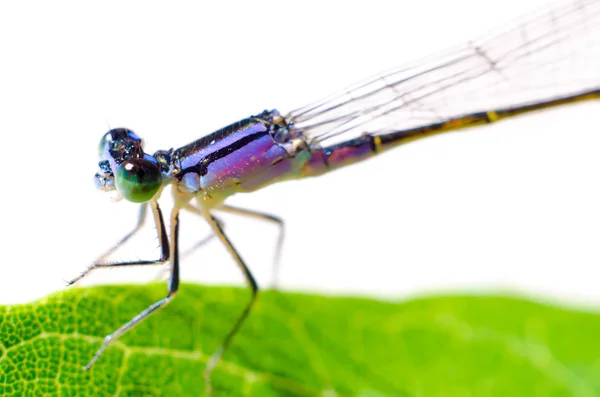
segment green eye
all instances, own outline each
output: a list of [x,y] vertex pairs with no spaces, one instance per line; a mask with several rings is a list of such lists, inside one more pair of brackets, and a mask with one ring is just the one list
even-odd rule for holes
[[132,202],[141,203],[148,201],[153,197],[160,188],[162,176],[158,165],[145,159],[133,159],[122,162],[119,166],[115,174],[115,180],[116,188],[123,197]]

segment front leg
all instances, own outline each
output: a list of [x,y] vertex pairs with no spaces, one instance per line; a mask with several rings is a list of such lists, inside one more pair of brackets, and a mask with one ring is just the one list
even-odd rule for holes
[[[157,230],[161,251],[161,255],[159,259],[155,260],[144,260],[110,263],[103,263],[98,261],[92,264],[79,275],[72,280],[68,281],[67,286],[70,286],[83,278],[95,269],[105,267],[118,267],[129,266],[152,265],[159,265],[165,263],[169,257],[169,243],[164,224],[163,216],[157,201],[153,201],[149,203],[153,215]],[[99,258],[99,261],[103,259],[109,254],[115,250],[118,246],[126,241],[139,230],[144,222],[145,216],[145,204],[143,204],[140,213],[136,227],[128,234],[123,238],[112,248]]]
[[[173,299],[179,287],[180,280],[179,271],[178,239],[179,231],[179,208],[174,208],[171,213],[171,234],[172,242],[170,252],[167,250],[165,261],[171,256],[171,276],[168,287],[168,295],[148,307],[118,329],[112,333],[106,336],[102,344],[90,362],[85,366],[85,370],[91,368],[111,342],[113,341],[142,321],[153,313],[167,304]],[[158,223],[156,228],[159,228],[159,236],[166,238],[166,233],[164,230],[164,223],[160,215],[160,229]],[[168,242],[164,241],[168,248]]]

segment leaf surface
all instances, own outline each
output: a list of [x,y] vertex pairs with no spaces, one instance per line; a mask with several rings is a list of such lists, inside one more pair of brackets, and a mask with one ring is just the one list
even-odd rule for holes
[[[600,318],[597,314],[554,307],[516,298],[496,296],[442,296],[392,303],[366,299],[330,297],[263,291],[247,322],[211,377],[215,396],[479,396],[600,396]],[[203,371],[208,358],[216,351],[249,297],[248,290],[184,284],[173,302],[110,346],[90,371],[82,370],[107,335],[166,293],[163,285],[137,286],[108,286],[66,290],[33,303],[0,308],[0,396],[199,396],[204,394]]]

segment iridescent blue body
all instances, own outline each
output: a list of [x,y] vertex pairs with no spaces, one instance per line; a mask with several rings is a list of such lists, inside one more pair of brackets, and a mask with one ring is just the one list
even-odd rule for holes
[[443,133],[490,123],[534,111],[575,102],[599,98],[600,89],[593,89],[588,91],[526,105],[513,106],[458,116],[443,122],[380,134],[363,133],[361,136],[324,147],[295,127],[293,121],[282,118],[277,110],[268,111],[233,124],[174,151],[172,155],[170,172],[179,193],[195,194],[207,209],[222,203],[228,196],[238,192],[250,192],[279,181],[319,175],[359,162],[401,144]]
[[372,156],[379,150],[380,137],[368,134],[327,147],[321,147],[296,129],[275,110],[244,119],[175,150],[157,151],[152,157],[141,150],[141,140],[133,132],[123,129],[112,130],[112,139],[103,139],[100,151],[104,159],[100,162],[101,169],[107,173],[95,175],[106,191],[114,187],[111,174],[125,160],[133,158],[151,158],[153,162],[160,165],[164,185],[174,184],[173,194],[182,207],[195,197],[206,210],[219,205],[228,197],[238,192],[251,192],[276,182],[303,177],[316,176]]
[[[443,122],[381,134],[363,134],[359,137],[322,147],[317,139],[306,136],[303,131],[294,127],[294,120],[284,119],[277,110],[267,111],[237,122],[175,150],[159,150],[151,156],[143,152],[141,139],[131,131],[124,129],[110,130],[102,140],[100,151],[102,159],[99,164],[103,173],[96,174],[97,185],[104,191],[114,190],[113,173],[122,162],[132,158],[145,159],[159,165],[162,173],[163,186],[174,184],[173,194],[180,206],[184,206],[195,197],[205,210],[219,206],[227,197],[239,192],[251,192],[277,182],[286,180],[319,175],[362,161],[398,145],[446,132],[486,124],[538,110],[600,97],[600,89],[593,89],[588,91],[526,105],[508,107],[458,116]],[[106,139],[111,133],[113,139]]]
[[232,194],[239,192],[250,192],[280,180],[298,177],[304,165],[310,158],[310,150],[308,144],[304,138],[289,128],[277,111],[265,112],[259,115],[247,118],[215,132],[172,152],[170,175],[176,187],[176,194],[181,195],[194,194],[207,207],[213,207]]

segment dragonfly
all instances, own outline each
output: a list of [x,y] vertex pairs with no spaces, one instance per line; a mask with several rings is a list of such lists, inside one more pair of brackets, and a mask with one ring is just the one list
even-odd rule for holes
[[[181,211],[188,211],[203,218],[231,255],[244,276],[251,293],[250,298],[226,335],[220,348],[210,357],[205,370],[205,381],[209,386],[211,373],[249,315],[258,295],[259,287],[250,269],[228,237],[216,212],[227,212],[272,221],[280,227],[275,264],[277,265],[284,234],[284,220],[271,214],[226,205],[227,198],[237,193],[252,192],[278,182],[324,175],[334,170],[366,160],[403,144],[435,135],[490,124],[502,120],[546,109],[600,99],[600,0],[568,0],[545,8],[464,44],[409,65],[389,70],[331,96],[290,112],[267,110],[234,123],[177,149],[159,150],[151,154],[144,151],[142,138],[128,128],[114,128],[104,134],[99,145],[99,171],[94,175],[97,189],[141,205],[135,228],[103,255],[67,284],[72,285],[96,269],[111,267],[169,265],[168,293],[105,338],[102,344],[85,368],[91,368],[111,342],[172,301],[180,286],[179,218]],[[147,213],[151,213],[158,235],[161,253],[158,259],[121,262],[106,262],[106,257],[131,238],[145,224]],[[173,199],[168,228],[158,200],[165,190],[170,190]]]

